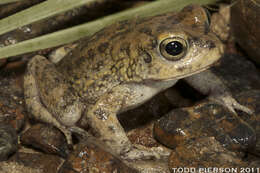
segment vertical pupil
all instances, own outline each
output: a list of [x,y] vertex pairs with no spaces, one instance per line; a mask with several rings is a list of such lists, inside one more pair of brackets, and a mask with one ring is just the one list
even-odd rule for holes
[[180,42],[176,41],[171,41],[173,42],[169,42],[166,46],[165,49],[167,53],[173,56],[180,55],[178,54],[182,53],[183,49],[183,46]]

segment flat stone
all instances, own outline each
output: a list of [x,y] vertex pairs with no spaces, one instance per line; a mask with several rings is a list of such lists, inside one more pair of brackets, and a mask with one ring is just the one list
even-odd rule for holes
[[178,169],[190,168],[194,168],[196,172],[211,172],[204,169],[211,168],[209,169],[216,168],[234,168],[239,170],[240,167],[247,167],[249,163],[244,162],[240,159],[238,159],[236,154],[225,149],[222,144],[221,144],[213,137],[202,137],[190,142],[189,142],[177,147],[171,154],[169,158],[169,169],[173,172]]
[[57,173],[64,162],[64,160],[57,156],[53,155],[44,154],[38,153],[32,153],[18,152],[7,161],[9,162],[14,162],[18,163],[24,167],[34,169],[39,169],[44,173]]
[[220,77],[224,84],[228,87],[230,91],[234,96],[242,92],[244,92],[250,90],[256,90],[260,89],[260,77],[259,72],[254,64],[246,59],[247,58],[238,54],[224,54],[223,56],[217,64],[211,68],[209,69],[214,73],[219,77]]
[[257,156],[260,157],[260,90],[251,90],[253,91],[244,92],[238,95],[237,96],[238,101],[242,104],[247,106],[253,110],[254,110],[254,114],[253,115],[249,115],[243,112],[240,113],[240,117],[246,122],[254,129],[255,129],[256,135],[256,145],[248,150],[249,152],[255,155],[259,155]]
[[67,143],[65,138],[61,131],[54,127],[46,124],[36,124],[27,130],[22,134],[20,139],[22,144],[24,145],[31,146],[45,152],[46,153],[59,155],[63,157],[66,157],[68,153],[69,152]]
[[260,24],[260,8],[259,4],[260,2],[259,0],[249,1],[245,1],[239,0],[236,4],[232,5],[231,10],[231,23],[230,21],[232,33],[240,46],[249,56],[252,60],[254,60],[259,66],[260,62],[260,49],[259,51],[260,43],[260,32],[259,28]]
[[127,135],[129,139],[133,144],[137,144],[142,145],[149,148],[150,147],[157,147],[161,144],[154,139],[153,134],[153,123],[149,123],[151,124],[148,124],[139,128],[134,129],[128,132]]
[[[0,68],[6,64],[7,60],[5,59],[0,59]],[[0,45],[0,47],[1,47],[1,46]]]
[[31,168],[23,165],[16,162],[0,162],[0,172],[3,173],[43,173],[43,170],[39,168]]
[[162,92],[157,95],[147,102],[139,107],[120,114],[118,116],[119,121],[126,131],[140,127],[145,125],[150,122],[155,121],[153,120],[157,119],[168,112],[173,108],[172,104],[170,102],[164,94],[164,92]]
[[9,156],[15,152],[16,152],[17,148],[18,148],[17,135],[15,130],[11,125],[7,124],[0,123],[0,161],[7,160]]
[[154,126],[154,135],[157,140],[163,144],[173,149],[189,141],[202,137],[213,137],[223,145],[230,150],[243,151],[255,146],[256,140],[256,134],[254,129],[239,117],[230,112],[224,107],[213,102],[206,102],[206,101],[192,107],[177,109],[174,110],[169,113],[156,122]]
[[25,115],[19,110],[21,109],[15,109],[1,103],[0,104],[0,122],[11,125],[18,133],[22,129],[25,123]]
[[118,172],[133,173],[137,173],[137,171],[128,167],[128,166],[110,153],[104,150],[105,146],[101,146],[95,144],[97,143],[92,141],[94,140],[88,138],[88,139],[83,141],[76,145],[75,150],[69,155],[67,160],[61,169],[60,173],[73,173],[73,171],[84,173],[95,172],[109,173]]

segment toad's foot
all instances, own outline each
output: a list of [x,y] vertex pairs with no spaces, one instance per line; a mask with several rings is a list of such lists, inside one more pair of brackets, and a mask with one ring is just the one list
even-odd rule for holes
[[[124,160],[128,161],[145,160],[152,160],[167,159],[170,154],[170,150],[166,149],[164,149],[161,147],[156,147],[148,148],[141,145],[135,144],[137,145],[132,145],[131,149],[123,154],[120,154],[120,157]],[[78,134],[82,137],[87,139],[94,138],[93,136],[86,131],[76,126],[71,126],[73,127],[69,127],[69,130],[74,133]],[[96,142],[97,145],[102,145],[101,147],[104,147],[104,143],[103,146],[101,143]],[[95,139],[91,141],[96,141]]]
[[228,108],[232,113],[237,114],[235,110],[235,109],[240,110],[247,113],[251,115],[252,114],[255,112],[253,111],[247,107],[240,104],[230,95],[218,95],[220,96],[215,96],[209,97],[209,99],[218,103]]

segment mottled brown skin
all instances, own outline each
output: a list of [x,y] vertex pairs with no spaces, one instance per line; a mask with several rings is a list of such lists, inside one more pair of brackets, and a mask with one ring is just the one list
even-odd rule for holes
[[[82,41],[76,49],[65,57],[57,64],[53,64],[43,57],[39,56],[34,57],[28,64],[28,70],[25,76],[24,84],[26,105],[34,117],[48,123],[52,124],[61,130],[66,136],[68,143],[71,143],[71,131],[81,133],[84,131],[75,126],[79,123],[82,127],[89,123],[97,137],[110,147],[112,152],[118,155],[122,158],[130,160],[144,158],[159,157],[161,153],[154,152],[144,148],[133,146],[128,139],[123,129],[117,119],[116,114],[138,106],[146,101],[159,92],[168,88],[175,84],[178,80],[192,75],[196,76],[191,78],[186,78],[199,90],[201,85],[209,88],[202,87],[201,91],[204,93],[212,93],[228,106],[232,110],[235,108],[245,110],[245,108],[237,103],[226,91],[225,87],[217,77],[207,71],[207,79],[200,75],[194,75],[205,70],[219,59],[223,50],[223,46],[217,38],[209,29],[208,21],[206,13],[200,6],[190,6],[185,8],[178,14],[170,13],[140,20],[123,21],[108,27],[98,32],[91,37]],[[184,53],[178,60],[166,59],[168,55],[162,54],[162,49],[160,46],[166,39],[175,39],[180,37],[186,46]],[[215,80],[207,85],[203,83],[208,83],[208,78]],[[197,78],[201,80],[197,83]]]
[[[85,98],[86,100],[90,99],[94,102],[91,97],[98,97],[106,92],[110,88],[122,83],[131,82],[143,82],[146,80],[161,80],[164,78],[168,79],[169,78],[167,74],[158,74],[160,70],[168,70],[157,65],[153,58],[161,56],[157,50],[159,37],[166,33],[168,37],[171,32],[185,32],[185,34],[189,34],[188,41],[196,46],[204,48],[215,48],[217,43],[220,48],[220,44],[219,42],[213,33],[203,33],[209,28],[205,14],[205,12],[200,9],[197,11],[192,8],[187,8],[182,12],[177,15],[173,13],[168,13],[168,14],[141,20],[122,21],[100,31],[83,43],[72,53],[65,57],[61,62],[56,65],[58,71],[62,73],[72,84],[72,86],[80,96]],[[189,66],[181,66],[175,69],[180,71],[184,68],[192,68],[193,64]],[[197,16],[202,21],[195,23],[191,15]],[[198,52],[202,50],[195,50]],[[97,89],[99,94],[97,96]],[[218,56],[220,56],[217,51]]]

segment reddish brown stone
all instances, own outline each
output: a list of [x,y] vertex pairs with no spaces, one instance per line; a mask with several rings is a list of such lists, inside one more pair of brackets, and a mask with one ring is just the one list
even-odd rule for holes
[[0,123],[0,161],[7,160],[7,158],[17,150],[18,146],[18,141],[16,132],[14,128],[8,124]]
[[147,124],[147,125],[140,128],[135,129],[130,131],[127,135],[129,139],[133,144],[137,144],[145,146],[149,148],[150,147],[158,147],[160,144],[154,139],[153,134],[153,123],[149,123],[151,124]]
[[[0,59],[0,67],[1,67],[6,64],[7,60],[8,59]],[[0,47],[1,47],[1,46],[0,45]]]
[[234,96],[235,96],[243,92],[251,90],[260,89],[260,76],[258,70],[254,64],[246,59],[246,57],[236,54],[224,54],[217,65],[213,66],[210,70],[219,77],[232,94]]
[[31,168],[18,163],[19,162],[0,162],[0,165],[1,173],[42,173],[44,172],[40,169],[42,168]]
[[23,145],[27,145],[32,146],[45,152],[45,153],[56,154],[57,154],[63,157],[66,157],[68,153],[68,148],[67,143],[63,134],[59,130],[52,126],[48,126],[47,124],[38,124],[33,126],[26,131],[21,135],[21,142]]
[[8,106],[4,105],[0,103],[0,121],[6,123],[6,124],[10,124],[12,127],[16,129],[16,131],[20,131],[24,125],[25,121],[25,117],[23,113],[18,109],[14,109]]
[[[184,130],[185,129],[177,129],[180,128],[175,126],[179,124],[181,126],[180,122],[182,121],[185,122],[185,119],[189,118],[189,114],[185,110],[177,109],[175,110],[163,117],[158,121],[154,124],[154,135],[157,140],[170,148],[174,148],[187,140],[187,138],[190,138],[189,132]],[[173,113],[177,116],[170,116],[171,113]]]
[[239,0],[232,6],[231,11],[231,30],[240,46],[250,57],[253,60],[259,65],[260,63],[260,32],[259,28],[260,24],[260,0]]
[[16,162],[20,164],[18,165],[23,165],[24,167],[28,167],[34,169],[39,169],[44,173],[57,173],[64,161],[64,160],[55,155],[51,155],[36,153],[32,153],[18,152],[8,161],[12,162]]
[[254,172],[259,172],[260,170],[260,161],[258,158],[258,160],[251,162],[249,166],[247,167],[251,168],[251,171]]
[[160,115],[160,117],[168,112],[173,108],[171,104],[167,98],[164,94],[164,92],[163,92],[159,94],[158,95],[139,107],[135,109],[130,110],[126,112],[124,112],[118,115],[119,121],[126,131],[140,127],[146,125],[147,123],[159,118]]
[[228,148],[232,150],[246,150],[251,147],[255,145],[256,139],[256,135],[254,129],[241,119],[237,116],[228,111],[225,107],[217,104],[208,102],[204,102],[193,107],[178,109],[172,111],[168,114],[155,123],[154,128],[154,135],[156,139],[165,145],[171,148],[174,148],[181,145],[187,141],[191,141],[202,136],[209,137],[213,136],[218,141],[224,145]]
[[252,127],[256,132],[256,146],[249,149],[249,152],[260,157],[260,90],[251,90],[253,91],[244,92],[238,95],[237,98],[242,104],[247,105],[253,110],[254,110],[254,114],[253,115],[249,115],[245,113],[241,112],[241,116],[240,117]]
[[26,65],[26,62],[25,61],[21,61],[21,60],[17,58],[18,59],[14,59],[16,60],[12,62],[8,62],[5,66],[4,69],[5,71],[9,71],[21,69],[24,69]]
[[70,168],[68,168],[64,166],[59,170],[59,173],[80,173]]
[[200,168],[214,168],[212,167],[221,168],[236,168],[239,170],[240,167],[247,167],[248,163],[244,162],[240,159],[238,159],[237,155],[234,153],[227,150],[213,137],[201,137],[203,138],[199,138],[194,141],[188,142],[182,145],[177,147],[171,154],[169,158],[169,169],[173,172],[178,168],[194,168],[198,170]]
[[86,140],[78,144],[73,152],[69,155],[68,159],[65,164],[64,163],[62,170],[64,171],[60,173],[67,173],[67,172],[71,173],[74,171],[83,173],[87,173],[95,171],[97,172],[108,173],[117,172],[132,173],[136,173],[138,172],[130,168],[114,156],[100,147],[101,146],[97,145],[88,138],[86,142]]

